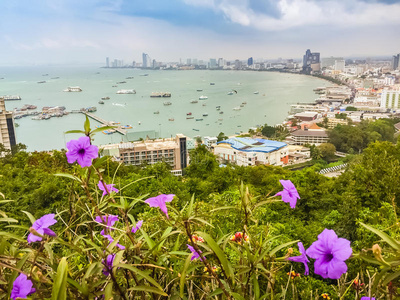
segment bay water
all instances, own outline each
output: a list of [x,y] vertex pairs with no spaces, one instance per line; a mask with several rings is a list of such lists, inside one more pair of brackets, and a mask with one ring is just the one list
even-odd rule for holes
[[[97,111],[93,113],[106,120],[133,126],[129,131],[142,131],[153,130],[159,133],[161,137],[172,137],[178,132],[190,137],[199,136],[215,136],[222,132],[228,135],[246,132],[249,128],[264,124],[273,125],[280,123],[287,117],[290,105],[300,102],[313,102],[316,97],[313,91],[316,87],[326,86],[330,83],[320,79],[304,75],[270,72],[209,70],[146,70],[126,68],[118,69],[111,68],[107,69],[93,66],[53,66],[1,67],[0,75],[0,95],[20,95],[22,99],[17,101],[6,101],[6,108],[10,110],[21,107],[25,104],[37,105],[39,111],[45,106],[65,106],[67,111],[77,110],[96,105]],[[85,118],[83,114],[70,114],[64,117],[45,120],[32,120],[29,116],[14,121],[19,125],[16,129],[17,142],[27,145],[29,151],[39,151],[65,148],[65,143],[72,138],[77,138],[76,134],[65,134],[67,130],[82,129]],[[100,145],[125,141],[127,137],[116,133],[109,135],[99,133],[95,137],[94,143]],[[171,92],[171,98],[150,98],[151,92]],[[83,92],[63,92],[68,86],[79,86]],[[135,89],[137,94],[115,94],[120,89]],[[102,97],[111,97],[103,104],[98,103]],[[92,128],[100,124],[91,119]],[[193,119],[186,119],[188,112],[192,113]],[[199,96],[207,96],[208,100],[199,100]],[[165,106],[164,101],[170,101],[173,105]],[[198,99],[198,103],[190,102]],[[220,105],[220,110],[215,109]]]

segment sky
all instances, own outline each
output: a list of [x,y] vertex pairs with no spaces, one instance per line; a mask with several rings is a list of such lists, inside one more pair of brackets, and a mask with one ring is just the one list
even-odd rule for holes
[[337,56],[342,57],[358,57],[389,56],[400,53],[400,0],[179,0],[0,0],[0,65],[20,65],[105,63],[105,57],[124,60],[127,64],[133,61],[141,62],[143,51],[153,59],[165,62],[191,58],[207,60],[221,57],[228,60],[253,58],[276,59],[300,59],[307,49],[321,53],[321,57]]

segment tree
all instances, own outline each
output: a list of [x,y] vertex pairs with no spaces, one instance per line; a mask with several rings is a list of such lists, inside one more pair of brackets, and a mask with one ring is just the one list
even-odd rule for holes
[[220,132],[217,137],[217,142],[218,142],[228,139],[228,137],[222,132]]
[[321,156],[324,160],[329,161],[333,160],[335,157],[336,148],[333,144],[329,143],[324,143],[319,146],[318,147],[319,150],[321,154]]
[[269,137],[269,138],[274,136],[276,131],[275,127],[269,126],[266,124],[265,124],[262,129],[262,134],[267,137]]
[[341,119],[346,120],[347,118],[347,114],[345,113],[337,113],[339,114],[335,114],[335,118],[337,119]]
[[346,111],[357,111],[357,108],[356,108],[352,106],[348,106],[347,108],[346,106]]

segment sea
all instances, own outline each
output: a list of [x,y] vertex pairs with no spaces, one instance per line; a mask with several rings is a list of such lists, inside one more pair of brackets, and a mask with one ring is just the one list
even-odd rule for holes
[[[53,66],[0,67],[0,95],[19,95],[21,100],[5,102],[7,110],[21,107],[25,104],[36,105],[39,111],[45,106],[65,106],[68,111],[94,106],[98,109],[94,114],[106,120],[133,126],[127,131],[138,133],[152,131],[158,136],[166,138],[181,133],[191,138],[199,136],[215,136],[222,132],[228,136],[245,132],[250,128],[266,124],[275,125],[285,120],[292,104],[303,102],[312,102],[317,98],[312,89],[329,85],[329,82],[310,76],[295,74],[272,72],[208,70],[147,70],[128,68],[105,68],[95,65],[81,65]],[[46,120],[33,120],[30,116],[15,120],[17,142],[27,145],[28,151],[43,151],[65,148],[66,142],[79,136],[65,131],[82,129],[85,118],[84,114],[71,113],[61,118],[56,117]],[[116,133],[109,135],[99,132],[94,137],[94,144],[102,145],[127,141],[127,136]],[[152,92],[171,92],[171,98],[150,98]],[[83,92],[63,92],[69,86],[79,86]],[[135,89],[137,94],[116,94],[120,89]],[[111,97],[103,104],[98,104],[102,97]],[[91,127],[100,126],[98,122],[91,120]],[[207,100],[199,100],[199,96],[207,96]],[[192,119],[187,119],[187,113],[191,113]],[[171,102],[168,106],[164,105],[165,100]],[[198,99],[198,103],[190,102]]]

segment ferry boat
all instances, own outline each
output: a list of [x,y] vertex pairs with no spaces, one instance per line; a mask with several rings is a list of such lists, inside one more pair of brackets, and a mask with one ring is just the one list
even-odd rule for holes
[[195,104],[193,103],[198,103],[198,100],[193,100],[189,103]]
[[80,92],[83,90],[78,86],[74,87],[66,87],[68,88],[63,91],[65,92]]
[[155,92],[151,93],[150,97],[171,97],[171,93],[167,92]]
[[101,100],[97,103],[101,104],[104,104],[104,101]]
[[103,97],[100,99],[105,100],[109,100],[111,98],[109,97]]
[[6,101],[17,100],[21,100],[21,97],[18,95],[7,95],[0,97],[1,98],[2,98]]
[[163,105],[167,106],[172,105],[172,103],[168,101],[164,101],[166,102],[163,102]]
[[121,89],[123,90],[119,90],[115,93],[120,94],[136,94],[136,91],[133,89]]
[[208,97],[203,95],[199,97],[199,100],[204,100],[208,99]]

